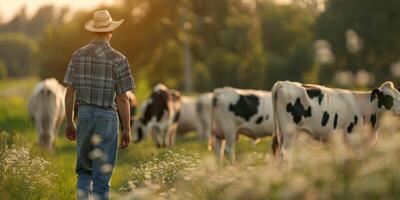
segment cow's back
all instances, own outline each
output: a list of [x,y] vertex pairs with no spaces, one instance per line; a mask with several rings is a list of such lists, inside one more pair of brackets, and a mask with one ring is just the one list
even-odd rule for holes
[[275,84],[272,90],[274,101],[274,109],[277,114],[276,115],[275,126],[285,126],[286,131],[299,131],[303,130],[318,138],[325,138],[333,131],[345,128],[345,126],[356,118],[357,122],[361,118],[359,116],[361,112],[354,96],[350,91],[341,89],[329,88],[322,86],[310,84],[303,84],[295,82],[285,81],[280,81]]
[[196,97],[182,96],[181,99],[181,106],[179,112],[178,125],[178,129],[177,133],[180,135],[184,134],[190,131],[192,131],[196,129],[195,125],[197,120],[196,109]]
[[[273,117],[272,100],[270,92],[258,90],[247,90],[225,87],[214,90],[213,105],[213,114],[218,126],[234,127],[235,130],[244,134],[250,137],[255,138],[271,135],[273,131]],[[223,129],[225,128],[221,127],[219,128]]]

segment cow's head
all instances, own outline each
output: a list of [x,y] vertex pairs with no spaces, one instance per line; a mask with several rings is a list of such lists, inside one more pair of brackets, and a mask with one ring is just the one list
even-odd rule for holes
[[389,81],[386,81],[378,88],[373,89],[371,93],[371,101],[375,101],[376,102],[379,109],[384,109],[392,112],[396,114],[396,115],[400,115],[400,92],[399,90],[395,88],[393,83]]

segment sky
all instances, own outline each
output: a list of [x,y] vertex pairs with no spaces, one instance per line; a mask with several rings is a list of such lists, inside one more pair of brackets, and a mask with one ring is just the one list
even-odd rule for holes
[[25,5],[27,10],[28,16],[32,16],[38,8],[44,5],[52,4],[58,7],[69,6],[73,11],[79,9],[87,9],[92,8],[99,4],[105,3],[106,4],[111,4],[119,1],[117,0],[0,0],[0,17],[3,21],[7,21],[11,19],[21,8],[21,7]]
[[[20,10],[22,6],[26,6],[28,16],[32,16],[36,11],[39,8],[44,5],[52,4],[58,7],[69,6],[73,12],[79,9],[89,9],[94,7],[99,4],[109,4],[118,3],[118,0],[0,0],[0,20],[4,22],[9,20]],[[287,3],[292,0],[275,0],[279,3]],[[245,1],[247,0],[242,0]]]

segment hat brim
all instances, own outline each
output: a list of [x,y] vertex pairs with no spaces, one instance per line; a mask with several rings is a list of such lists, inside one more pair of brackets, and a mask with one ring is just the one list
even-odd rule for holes
[[94,21],[93,19],[89,21],[84,25],[85,29],[91,32],[110,32],[118,28],[124,21],[124,19],[117,21],[112,21],[112,22],[109,26],[100,28],[94,27]]

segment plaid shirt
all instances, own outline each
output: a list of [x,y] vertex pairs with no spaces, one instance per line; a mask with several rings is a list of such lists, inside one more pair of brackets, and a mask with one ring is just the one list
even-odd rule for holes
[[98,42],[92,41],[92,42],[74,52],[67,69],[64,80],[65,85],[76,88],[76,100],[79,105],[91,105],[116,110],[115,97],[121,93],[126,92],[135,88],[135,84],[131,74],[130,67],[127,58],[117,51],[110,47],[109,42]]

